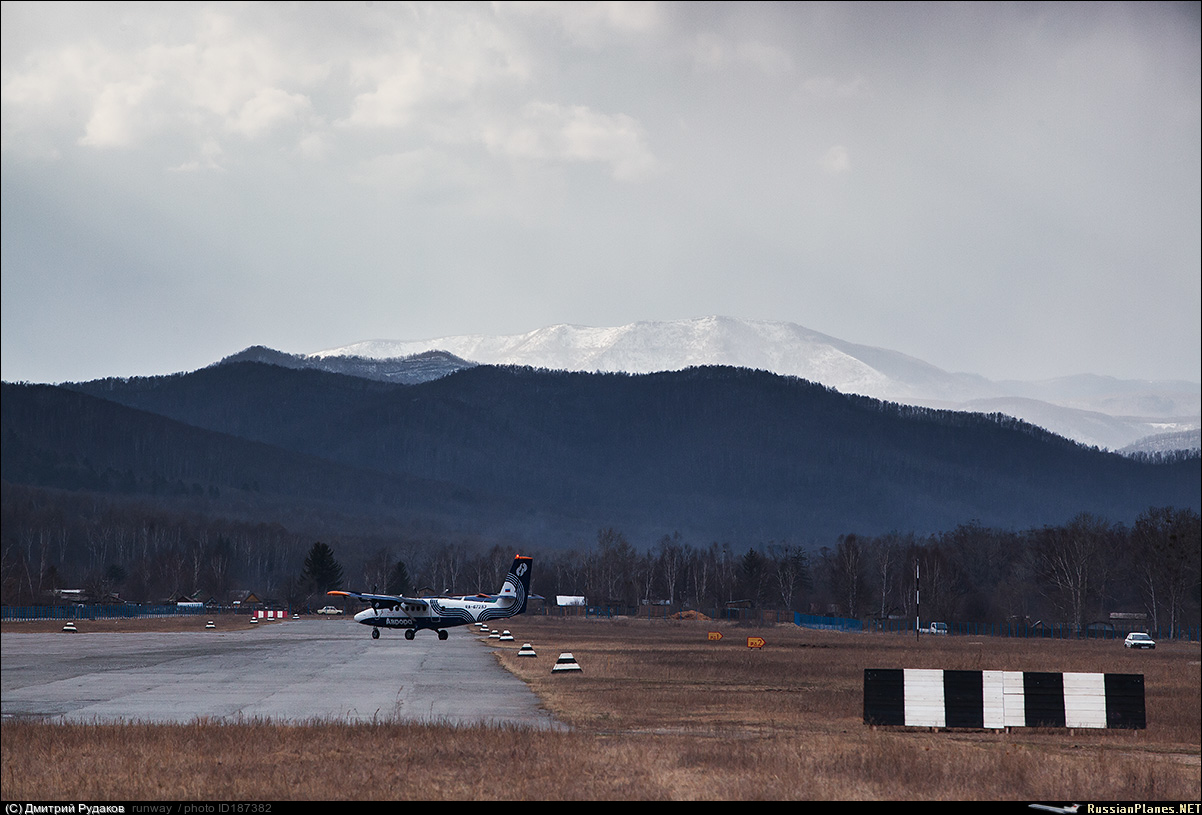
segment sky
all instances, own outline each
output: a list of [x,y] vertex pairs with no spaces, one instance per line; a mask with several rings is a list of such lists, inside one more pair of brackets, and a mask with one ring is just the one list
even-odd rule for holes
[[560,323],[600,327],[715,315],[796,323],[843,340],[900,351],[950,371],[1029,381],[1085,372],[1134,379],[1202,379],[1200,4],[553,3],[2,3],[1,361],[3,381],[56,382],[192,371],[255,344],[301,354],[371,339],[411,340],[462,334],[517,334]]

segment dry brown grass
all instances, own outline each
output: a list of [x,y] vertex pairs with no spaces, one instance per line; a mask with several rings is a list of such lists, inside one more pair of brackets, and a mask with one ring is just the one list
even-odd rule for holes
[[[1154,652],[1129,653],[1118,643],[1048,641],[955,637],[943,639],[808,631],[787,626],[751,630],[705,621],[581,620],[526,617],[510,621],[515,643],[491,643],[501,664],[525,680],[572,732],[324,722],[292,727],[264,723],[169,725],[56,725],[7,720],[2,730],[2,796],[10,799],[177,799],[210,800],[524,799],[1145,800],[1198,800],[1201,786],[1202,682],[1198,644],[1164,644]],[[865,667],[1135,672],[1147,677],[1147,731],[1077,731],[949,732],[865,727],[862,722],[862,682]],[[584,673],[551,676],[550,667],[562,651],[572,651]],[[537,659],[515,656],[523,641],[535,645]],[[745,647],[748,634],[768,640],[762,651]],[[720,643],[706,640],[710,629],[724,632]]]

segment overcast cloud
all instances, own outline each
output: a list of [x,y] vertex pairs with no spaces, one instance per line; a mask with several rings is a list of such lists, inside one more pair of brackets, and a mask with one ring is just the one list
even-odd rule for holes
[[1029,380],[1089,371],[1127,378],[1200,379],[1202,246],[1199,4],[791,4],[516,3],[152,4],[3,3],[2,379],[49,382],[191,370],[256,343],[299,354],[373,338],[410,339],[466,333],[511,334],[561,322],[599,326],[714,315],[794,322],[845,340],[899,350],[952,371]]

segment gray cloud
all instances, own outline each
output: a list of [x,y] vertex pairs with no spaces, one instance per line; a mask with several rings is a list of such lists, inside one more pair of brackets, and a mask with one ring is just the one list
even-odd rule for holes
[[3,41],[3,378],[46,381],[191,369],[256,342],[299,353],[379,336],[400,339],[476,332],[513,333],[563,321],[596,326],[714,314],[791,321],[853,341],[895,348],[943,367],[997,377],[1037,378],[1086,371],[1136,378],[1200,378],[1200,30],[1196,4],[1069,5],[565,4],[3,4]]

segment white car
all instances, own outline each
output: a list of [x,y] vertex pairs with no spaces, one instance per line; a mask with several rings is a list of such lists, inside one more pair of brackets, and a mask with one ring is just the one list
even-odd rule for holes
[[318,610],[317,614],[332,615],[343,614],[342,610],[336,607],[332,606],[326,606]]
[[1126,648],[1142,648],[1155,649],[1156,645],[1155,641],[1146,633],[1141,633],[1133,632],[1127,636],[1124,643]]

